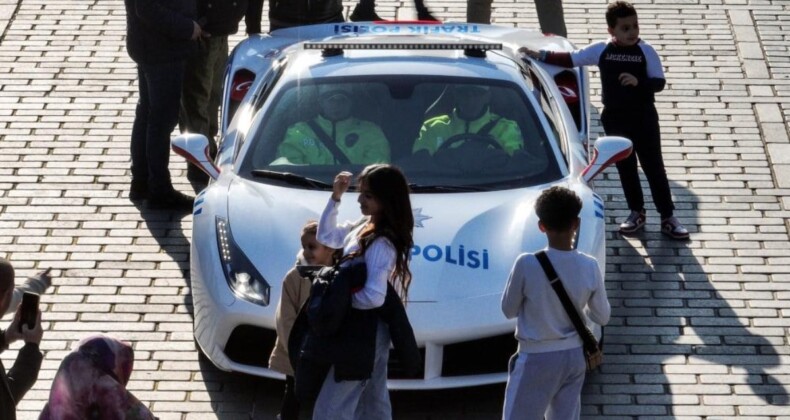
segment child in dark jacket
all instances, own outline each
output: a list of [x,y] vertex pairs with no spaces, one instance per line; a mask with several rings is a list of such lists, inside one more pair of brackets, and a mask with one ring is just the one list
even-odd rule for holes
[[646,222],[646,215],[637,166],[637,158],[646,176],[656,208],[661,216],[661,232],[674,239],[684,240],[689,238],[689,232],[673,214],[674,206],[662,156],[658,115],[654,105],[656,93],[664,89],[666,82],[659,57],[653,47],[639,37],[637,13],[632,5],[624,1],[615,1],[607,7],[606,17],[610,39],[592,44],[570,53],[545,51],[535,51],[521,47],[521,52],[546,63],[567,67],[591,65],[598,65],[601,77],[603,110],[601,114],[601,121],[606,134],[627,137],[633,142],[634,154],[618,162],[617,166],[630,214],[620,225],[619,230],[621,234],[633,234],[642,229]]

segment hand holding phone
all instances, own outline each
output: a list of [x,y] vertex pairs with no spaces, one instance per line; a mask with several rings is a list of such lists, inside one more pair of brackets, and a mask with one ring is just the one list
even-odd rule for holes
[[37,320],[40,296],[37,294],[29,292],[25,292],[23,295],[22,301],[20,309],[21,313],[21,317],[18,326],[19,333],[22,333],[23,329],[22,326],[27,325],[28,329],[35,329]]

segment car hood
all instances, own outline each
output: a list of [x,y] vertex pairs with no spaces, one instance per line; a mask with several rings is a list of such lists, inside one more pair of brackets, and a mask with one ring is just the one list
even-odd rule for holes
[[[408,300],[415,302],[445,302],[501,293],[514,260],[521,253],[546,247],[545,235],[539,231],[533,206],[541,188],[534,188],[489,192],[461,193],[428,193],[412,194],[411,199],[415,219],[414,242],[410,267],[413,276]],[[330,197],[330,192],[287,188],[240,179],[230,185],[228,216],[233,238],[271,285],[273,293],[279,293],[282,278],[294,264],[300,248],[300,230],[307,220],[318,220]],[[360,215],[356,193],[346,193],[339,209],[339,221],[359,219]]]

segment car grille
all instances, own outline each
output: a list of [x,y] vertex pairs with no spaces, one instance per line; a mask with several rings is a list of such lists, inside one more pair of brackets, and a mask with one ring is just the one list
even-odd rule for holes
[[[512,334],[512,333],[469,341],[444,345],[443,353],[442,376],[447,377],[500,373],[506,372],[509,358],[517,351],[517,343]],[[264,368],[268,367],[268,360],[276,340],[276,331],[259,327],[247,325],[240,325],[234,329],[226,345],[225,352],[228,358],[237,363]],[[388,373],[388,379],[415,379],[406,377],[396,351],[390,350]],[[419,348],[422,358],[422,365],[419,371],[424,372],[425,354],[425,348]]]
[[442,376],[449,377],[507,372],[509,358],[517,351],[517,342],[512,333],[469,341],[445,345],[443,351]]
[[225,349],[225,353],[228,358],[237,363],[260,367],[268,367],[268,363],[269,357],[273,349],[277,335],[275,330],[268,329],[249,325],[240,325],[235,328],[228,339]]

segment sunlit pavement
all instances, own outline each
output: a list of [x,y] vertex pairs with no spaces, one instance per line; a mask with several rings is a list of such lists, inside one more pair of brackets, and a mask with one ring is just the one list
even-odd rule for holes
[[[615,315],[606,331],[606,362],[601,372],[588,377],[583,396],[583,413],[593,419],[669,418],[688,419],[738,417],[752,419],[790,418],[790,347],[787,342],[790,325],[790,141],[787,122],[790,111],[790,3],[785,0],[636,0],[643,37],[656,47],[665,67],[669,89],[657,95],[665,158],[679,217],[693,232],[689,243],[668,241],[659,234],[658,215],[649,207],[647,231],[635,238],[622,239],[614,228],[627,211],[614,170],[596,184],[607,203],[608,238],[607,283]],[[42,347],[47,355],[38,382],[18,407],[21,419],[34,419],[45,403],[57,365],[76,341],[98,331],[133,342],[136,360],[129,389],[162,419],[239,418],[274,418],[281,394],[280,382],[224,373],[199,360],[192,341],[188,271],[188,252],[192,218],[140,211],[125,198],[129,180],[129,139],[136,96],[136,69],[124,50],[125,18],[121,0],[0,0],[0,254],[12,260],[20,277],[53,266],[54,287],[42,298],[46,331]],[[392,395],[396,419],[494,419],[500,415],[503,386]],[[564,0],[570,39],[579,46],[605,37],[604,1]],[[495,2],[494,23],[509,26],[536,27],[532,1]],[[437,17],[455,21],[465,18],[465,1],[434,0],[427,3]],[[412,2],[380,1],[378,10],[384,18],[413,19]],[[174,157],[170,167],[180,190],[189,191],[182,159]],[[595,127],[600,106],[597,73],[592,71]],[[18,344],[2,355],[6,367],[16,355]]]

